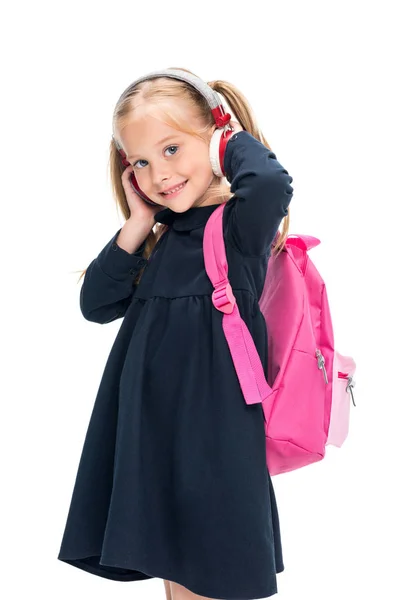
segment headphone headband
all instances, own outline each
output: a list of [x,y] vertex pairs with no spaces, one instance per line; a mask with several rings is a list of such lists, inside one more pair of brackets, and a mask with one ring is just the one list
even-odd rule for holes
[[[130,94],[137,84],[143,81],[161,77],[167,77],[184,81],[194,87],[206,100],[214,117],[217,128],[223,128],[225,133],[227,128],[232,129],[229,125],[231,119],[231,115],[225,112],[225,110],[216,91],[211,88],[207,83],[198,77],[180,69],[166,69],[151,72],[137,79],[128,86],[121,95],[118,100],[117,107],[122,100]],[[114,136],[113,138],[118,150],[122,150]]]
[[193,86],[195,89],[205,97],[211,109],[213,109],[220,105],[220,100],[216,92],[205,82],[196,76],[179,69],[165,69],[151,72],[137,79],[127,87],[120,97],[117,104],[134,89],[137,84],[143,81],[160,77],[168,77],[186,82]]

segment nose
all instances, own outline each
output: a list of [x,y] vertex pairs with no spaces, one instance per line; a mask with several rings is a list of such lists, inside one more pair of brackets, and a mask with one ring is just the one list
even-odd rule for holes
[[165,187],[166,183],[171,180],[170,166],[165,162],[161,161],[153,167],[153,186],[157,189],[161,189],[159,188]]

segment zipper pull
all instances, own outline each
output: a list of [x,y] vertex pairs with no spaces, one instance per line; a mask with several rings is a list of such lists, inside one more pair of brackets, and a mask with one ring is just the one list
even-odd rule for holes
[[348,381],[346,388],[346,392],[350,391],[351,396],[353,405],[356,406],[354,399],[353,390],[353,389],[355,386],[355,381],[354,381],[352,376],[350,375],[347,377]]
[[323,370],[324,377],[326,385],[327,383],[328,385],[328,380],[325,365],[325,360],[320,350],[318,349],[316,349],[316,355],[318,362],[318,368]]

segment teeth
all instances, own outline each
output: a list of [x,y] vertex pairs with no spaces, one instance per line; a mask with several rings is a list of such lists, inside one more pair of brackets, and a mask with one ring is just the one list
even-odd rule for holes
[[186,184],[184,183],[179,186],[168,192],[164,192],[164,196],[165,195],[171,194],[180,189]]

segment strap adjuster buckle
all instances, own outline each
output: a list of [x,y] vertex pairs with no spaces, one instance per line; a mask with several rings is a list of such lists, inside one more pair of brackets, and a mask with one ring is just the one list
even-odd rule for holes
[[214,286],[215,288],[212,294],[212,300],[215,307],[220,311],[226,314],[232,313],[236,304],[236,299],[234,295],[230,284],[227,280],[219,283]]

